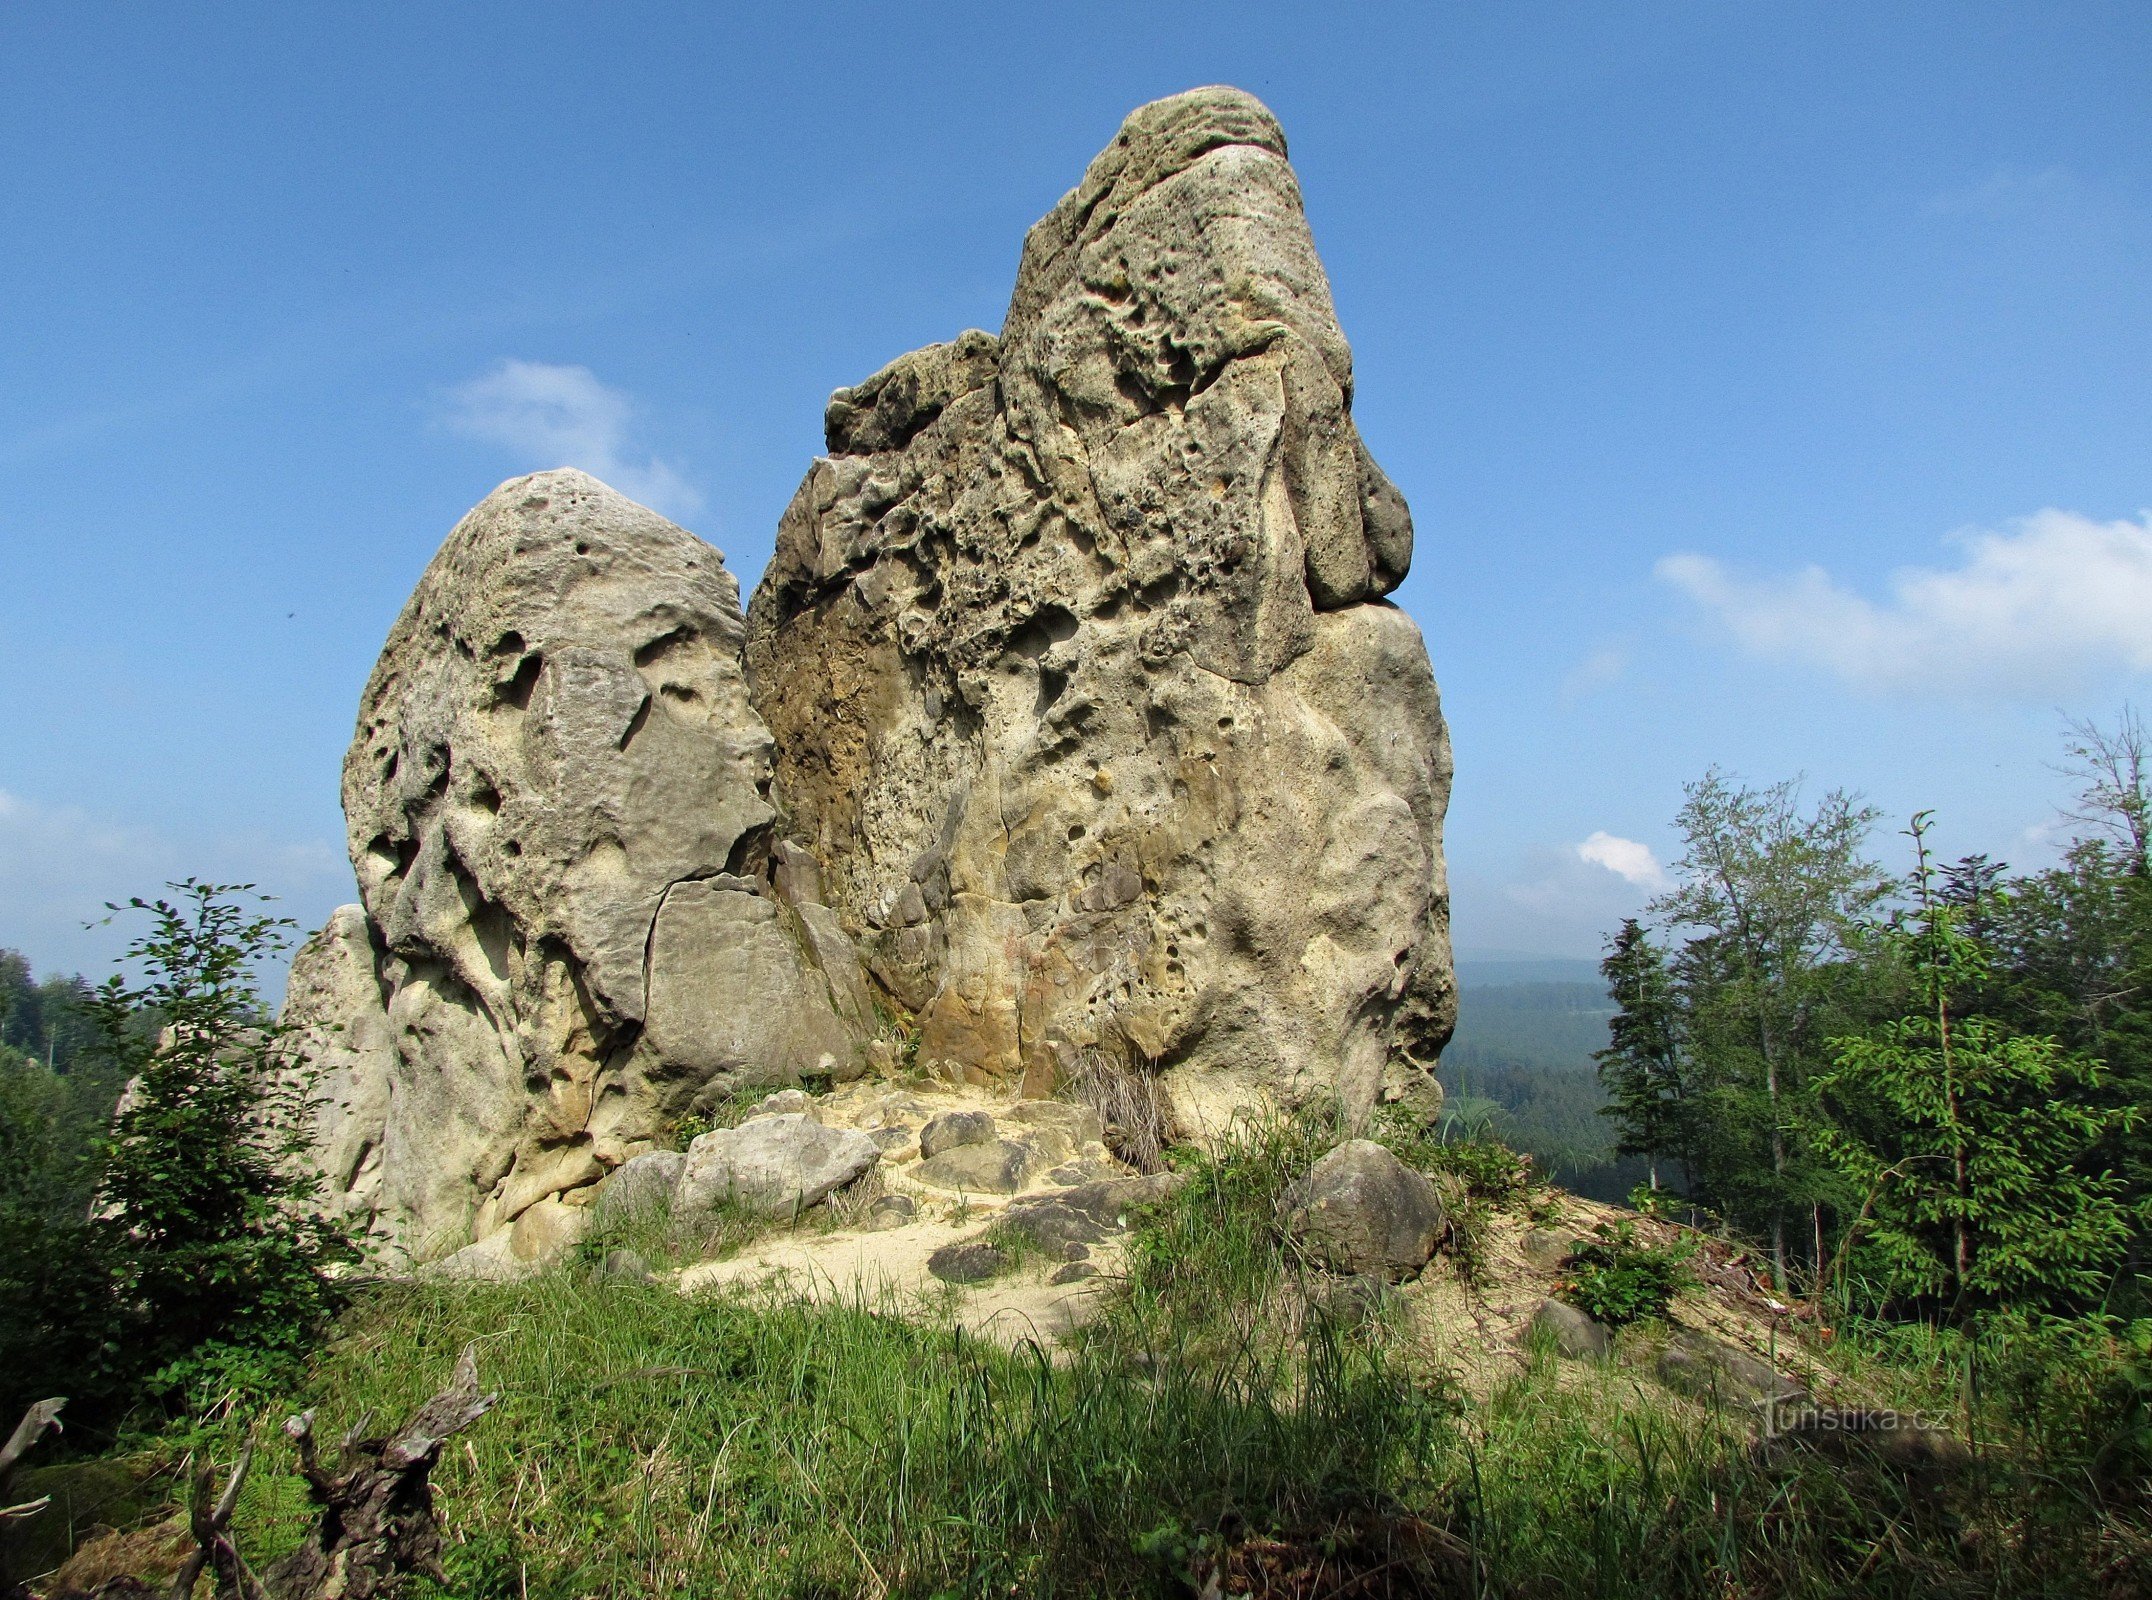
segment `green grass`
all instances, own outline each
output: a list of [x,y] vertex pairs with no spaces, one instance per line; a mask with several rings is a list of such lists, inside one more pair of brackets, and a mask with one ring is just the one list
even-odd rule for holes
[[[2142,1591],[2148,1572],[2143,1476],[2097,1446],[2122,1369],[2096,1351],[2022,1337],[2015,1354],[1993,1347],[1974,1407],[1983,1436],[1979,1463],[1944,1485],[1907,1481],[1873,1464],[1754,1454],[1744,1421],[1670,1401],[1626,1368],[1559,1362],[1543,1354],[1482,1403],[1423,1366],[1385,1320],[1349,1321],[1320,1311],[1322,1283],[1274,1233],[1278,1195],[1327,1143],[1322,1129],[1285,1124],[1258,1129],[1215,1157],[1182,1156],[1187,1186],[1137,1225],[1127,1278],[1099,1324],[1057,1360],[907,1323],[874,1308],[687,1300],[660,1285],[600,1285],[581,1267],[515,1286],[399,1285],[369,1293],[317,1361],[305,1394],[330,1438],[365,1412],[396,1418],[430,1394],[471,1339],[501,1406],[449,1449],[435,1478],[450,1538],[446,1597],[686,1596],[1190,1595],[1215,1570],[1229,1593],[1561,1597],[2116,1595]],[[1960,1342],[1854,1332],[1833,1356],[1879,1396],[1947,1417],[1964,1391]],[[307,1511],[280,1438],[264,1428],[265,1449],[237,1523],[265,1561],[297,1537]],[[2030,1374],[2081,1397],[2046,1420],[2021,1415]]]

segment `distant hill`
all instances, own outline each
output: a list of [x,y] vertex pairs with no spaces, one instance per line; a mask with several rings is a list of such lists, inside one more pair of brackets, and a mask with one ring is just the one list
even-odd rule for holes
[[1645,1176],[1642,1161],[1614,1159],[1612,1130],[1598,1109],[1606,1103],[1592,1054],[1607,1044],[1607,1024],[1615,1009],[1592,961],[1522,957],[1459,960],[1460,1018],[1456,1036],[1442,1057],[1440,1076],[1459,1127],[1486,1125],[1507,1143],[1530,1154],[1562,1185],[1592,1198],[1619,1200]]

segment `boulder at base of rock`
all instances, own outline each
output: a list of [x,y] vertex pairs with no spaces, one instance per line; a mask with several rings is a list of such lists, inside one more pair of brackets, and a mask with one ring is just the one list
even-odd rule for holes
[[997,1138],[983,1143],[968,1143],[949,1148],[921,1163],[913,1176],[938,1188],[987,1194],[1013,1194],[1022,1187],[1035,1162],[1034,1152],[1021,1143]]
[[984,1239],[951,1243],[934,1251],[927,1261],[928,1271],[936,1278],[948,1283],[965,1284],[985,1281],[1011,1265],[1010,1256]]
[[631,1249],[608,1250],[594,1269],[593,1276],[597,1282],[606,1284],[623,1283],[635,1284],[649,1282],[652,1276],[647,1261],[639,1252]]
[[917,1216],[917,1203],[907,1195],[884,1195],[870,1205],[865,1225],[869,1231],[885,1231],[909,1225]]
[[745,1122],[759,1117],[794,1113],[803,1114],[818,1122],[822,1119],[815,1097],[799,1089],[788,1088],[771,1093],[758,1102],[740,1121]]
[[1542,1301],[1527,1325],[1526,1339],[1533,1342],[1544,1340],[1560,1355],[1575,1358],[1603,1358],[1611,1348],[1611,1331],[1579,1309],[1549,1297]]
[[998,1137],[996,1121],[991,1114],[980,1111],[953,1111],[940,1114],[928,1121],[918,1136],[921,1156],[930,1159],[948,1150],[967,1145],[984,1144]]
[[686,1163],[685,1154],[675,1151],[651,1151],[626,1161],[602,1183],[593,1210],[600,1225],[612,1225],[664,1214],[670,1207],[673,1193]]
[[866,1173],[879,1161],[880,1151],[872,1138],[856,1130],[828,1128],[800,1112],[758,1117],[738,1127],[704,1134],[691,1143],[674,1197],[675,1214],[695,1216],[731,1201],[761,1215],[779,1216],[809,1208]]
[[1805,1401],[1806,1391],[1761,1360],[1705,1335],[1688,1330],[1677,1330],[1657,1359],[1655,1373],[1667,1387],[1690,1397],[1742,1405]]
[[1449,1227],[1446,1212],[1433,1184],[1374,1140],[1348,1140],[1322,1158],[1286,1196],[1286,1231],[1332,1269],[1348,1274],[1377,1273],[1395,1279],[1415,1273],[1424,1266]]

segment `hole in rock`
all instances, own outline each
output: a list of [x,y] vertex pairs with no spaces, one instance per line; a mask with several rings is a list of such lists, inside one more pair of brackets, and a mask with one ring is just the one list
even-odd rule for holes
[[528,709],[535,686],[544,664],[543,655],[533,651],[520,661],[510,679],[504,684],[496,686],[496,701],[519,710]]
[[1031,659],[1039,658],[1055,645],[1073,637],[1079,626],[1077,617],[1064,607],[1049,604],[1042,606],[1011,636],[1008,647],[1012,653]]
[[639,668],[646,668],[671,653],[693,642],[699,636],[693,627],[683,624],[667,631],[650,640],[634,652],[634,664]]
[[1034,712],[1036,716],[1043,717],[1061,696],[1067,685],[1069,674],[1042,666],[1039,673],[1038,694]]

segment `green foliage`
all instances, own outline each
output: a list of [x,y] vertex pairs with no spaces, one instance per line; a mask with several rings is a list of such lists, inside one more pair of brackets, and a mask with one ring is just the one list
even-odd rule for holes
[[1455,1178],[1467,1195],[1501,1209],[1520,1205],[1545,1184],[1531,1156],[1512,1149],[1484,1129],[1468,1135],[1426,1145],[1416,1152],[1400,1151],[1423,1170]]
[[1960,1002],[1986,971],[1987,952],[1962,930],[1963,909],[1935,895],[1924,814],[1915,818],[1917,916],[1885,935],[1913,982],[1920,1009],[1833,1044],[1836,1067],[1815,1085],[1827,1118],[1817,1127],[1817,1143],[1862,1199],[1847,1239],[1869,1278],[1892,1296],[1965,1310],[1974,1305],[2081,1304],[2098,1298],[2119,1263],[2132,1231],[2119,1178],[2095,1159],[2105,1140],[2134,1126],[2134,1109],[2099,1107],[2100,1065],[2068,1052],[2055,1039],[2015,1032],[1999,1018],[1960,1014]]
[[[150,1395],[180,1398],[201,1387],[265,1384],[281,1361],[297,1359],[336,1302],[330,1269],[358,1259],[346,1235],[318,1211],[319,1180],[306,1161],[308,1081],[255,988],[254,967],[283,946],[287,920],[256,914],[243,902],[250,889],[189,881],[173,885],[175,899],[128,902],[150,922],[126,952],[143,976],[133,986],[114,975],[87,1003],[103,1061],[130,1084],[103,1150],[91,1242],[111,1281],[102,1356],[110,1374],[145,1385]],[[147,1039],[135,1020],[147,1010],[163,1021],[161,1036]]]
[[1590,1239],[1577,1241],[1557,1287],[1557,1296],[1608,1326],[1621,1326],[1643,1319],[1664,1317],[1675,1298],[1694,1281],[1688,1263],[1696,1248],[1693,1239],[1684,1238],[1671,1245],[1654,1245],[1637,1238],[1635,1223],[1626,1220],[1614,1225],[1598,1224]]
[[1700,1168],[1697,1067],[1686,1049],[1683,1007],[1665,956],[1636,919],[1626,919],[1611,941],[1600,969],[1617,1008],[1609,1023],[1609,1043],[1593,1056],[1609,1100],[1600,1113],[1617,1126],[1619,1153],[1650,1158],[1656,1178],[1658,1158],[1669,1157],[1690,1174]]

